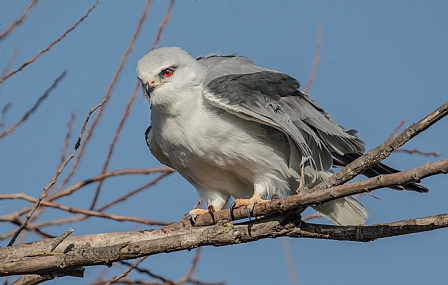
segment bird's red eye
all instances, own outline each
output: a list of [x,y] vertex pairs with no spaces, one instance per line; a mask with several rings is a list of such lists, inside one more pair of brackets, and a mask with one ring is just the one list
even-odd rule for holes
[[168,68],[168,69],[163,70],[162,72],[162,76],[165,78],[167,78],[173,75],[173,69]]

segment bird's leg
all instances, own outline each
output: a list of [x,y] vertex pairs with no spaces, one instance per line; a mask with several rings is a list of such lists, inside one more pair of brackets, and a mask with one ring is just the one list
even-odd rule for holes
[[258,193],[254,193],[254,195],[249,199],[236,199],[232,204],[230,208],[231,212],[233,212],[233,210],[240,207],[245,206],[249,219],[251,215],[254,207],[256,203],[257,204],[267,202],[269,202],[269,200],[265,200],[261,199],[261,197]]
[[308,189],[305,185],[305,181],[304,168],[304,164],[302,164],[301,167],[301,177],[299,186],[296,190],[296,193],[299,193],[303,191],[303,190],[307,190]]
[[304,164],[302,164],[301,167],[301,178],[299,186],[299,188],[303,188],[305,183],[304,170]]

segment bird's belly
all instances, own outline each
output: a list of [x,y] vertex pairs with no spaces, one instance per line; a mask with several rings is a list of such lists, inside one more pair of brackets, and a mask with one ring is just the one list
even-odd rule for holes
[[[254,183],[261,176],[271,176],[284,182],[290,178],[285,149],[289,149],[285,141],[277,141],[271,137],[269,139],[265,126],[230,115],[220,121],[208,122],[205,128],[203,124],[197,127],[177,125],[173,125],[168,128],[170,132],[161,133],[158,137],[163,139],[161,147],[175,169],[192,184],[197,188],[213,190],[226,193],[236,198],[247,198],[252,196],[254,192]],[[277,189],[268,189],[272,192]]]

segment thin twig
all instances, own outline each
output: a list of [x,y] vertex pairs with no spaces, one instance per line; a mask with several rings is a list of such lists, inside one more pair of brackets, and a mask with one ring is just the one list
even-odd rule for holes
[[39,97],[35,104],[33,105],[31,109],[26,112],[22,118],[12,125],[6,130],[4,132],[0,133],[0,139],[11,133],[18,127],[26,121],[30,115],[36,111],[39,106],[57,86],[61,80],[65,77],[67,71],[63,71],[61,75],[54,80],[52,85],[45,91],[43,95]]
[[323,26],[319,25],[316,32],[317,34],[317,44],[315,52],[315,56],[312,65],[312,69],[310,77],[305,87],[304,92],[305,93],[309,93],[309,92],[314,81],[316,76],[317,70],[320,60],[320,54],[322,43],[322,27]]
[[73,123],[75,119],[75,112],[72,111],[71,113],[71,117],[67,125],[67,133],[65,137],[64,144],[64,145],[61,152],[61,158],[58,167],[62,164],[66,155],[70,142],[72,132],[73,128]]
[[416,149],[400,149],[402,148],[395,150],[395,152],[402,152],[410,154],[418,154],[423,156],[427,156],[438,157],[442,154],[439,152],[426,152]]
[[122,278],[126,277],[132,270],[133,269],[135,268],[148,257],[146,256],[139,258],[139,260],[132,265],[125,271],[121,274],[117,276],[116,276],[107,282],[105,285],[109,285],[114,283]]
[[[75,114],[73,111],[71,114],[71,118],[68,123],[68,128],[63,148],[62,147],[61,157],[60,161],[57,166],[57,169],[62,165],[66,156],[66,153],[70,143],[70,139],[73,127],[73,122],[75,118]],[[42,207],[35,212],[33,216],[30,220],[29,223],[33,223],[45,210],[45,209],[46,208]],[[51,195],[52,194],[50,194],[45,197],[47,200],[50,199]],[[58,190],[57,188],[56,191]]]
[[[104,179],[108,177],[124,175],[137,174],[148,174],[161,172],[163,173],[167,172],[168,174],[176,171],[170,168],[162,167],[164,168],[135,169],[127,169],[108,172],[103,175],[99,175],[79,182],[69,187],[61,192],[56,191],[56,193],[48,197],[47,201],[53,201],[62,197],[68,196],[72,194],[77,190],[88,184]],[[0,221],[10,221],[32,210],[33,206],[29,206],[8,214],[0,217]],[[82,220],[87,217],[75,217],[74,219],[70,218],[60,219],[58,223],[54,224],[59,224],[68,223]],[[147,184],[155,185],[161,177],[157,177],[152,181]],[[42,222],[35,225],[38,227],[45,225],[54,225],[51,223]],[[144,189],[138,188],[139,189],[143,190]],[[104,211],[104,206],[102,208]]]
[[303,222],[308,221],[316,218],[320,218],[324,216],[321,213],[317,212],[316,212],[314,213],[302,218],[302,221],[305,221]]
[[401,120],[397,127],[394,128],[394,129],[386,140],[389,140],[393,138],[399,130],[403,127],[406,122],[405,120]]
[[43,190],[39,198],[36,202],[32,209],[26,217],[25,221],[23,223],[16,232],[9,243],[8,242],[8,247],[12,245],[15,241],[17,237],[23,229],[27,226],[30,219],[39,206],[42,201],[48,192],[51,188],[57,181],[59,176],[65,167],[68,163],[74,156],[81,143],[81,141],[83,134],[86,129],[86,126],[91,114],[105,102],[107,98],[105,98],[98,105],[91,109],[89,111],[76,144],[72,152],[69,156],[57,171],[52,180]]
[[7,113],[12,106],[12,103],[7,103],[4,107],[1,112],[1,116],[0,129],[4,128],[3,127],[6,123],[6,117]]
[[332,186],[343,184],[359,174],[377,164],[390,155],[395,150],[414,137],[425,130],[448,114],[448,101],[416,123],[413,124],[391,139],[388,140],[372,150],[364,154],[360,157],[349,164],[343,169],[313,188],[313,190],[328,188]]
[[[30,223],[27,227],[28,230],[44,238],[53,237],[53,236],[44,233],[39,230],[40,228],[48,226],[60,225],[82,221],[92,216],[86,214],[82,214],[84,215],[72,216],[67,218],[57,219],[49,221],[45,221],[37,223]],[[142,186],[130,192],[115,200],[110,202],[98,209],[95,213],[100,213],[101,212],[114,205],[125,200],[148,187],[156,184],[160,180],[168,175],[173,172],[169,172],[167,173],[163,173],[157,177],[153,180]],[[0,199],[4,199],[8,198],[15,199],[22,199],[27,200],[31,202],[35,202],[35,198],[22,193],[20,194],[4,194],[3,197],[0,193]],[[20,215],[17,213],[12,213],[4,216],[0,216],[0,221],[7,221],[19,225],[23,222],[20,221]],[[2,240],[12,236],[14,232],[11,232],[0,235],[0,240]],[[129,221],[140,222],[131,217],[126,217]],[[165,222],[152,221],[154,225],[158,225]],[[47,205],[54,205],[57,209],[59,204],[49,204]],[[104,216],[100,216],[104,218],[108,218],[111,216]],[[73,208],[68,208],[73,211]],[[78,210],[81,211],[86,211],[84,210]]]
[[67,230],[60,236],[53,241],[50,248],[49,248],[48,252],[53,252],[55,248],[65,240],[74,230],[71,228],[70,228]]
[[0,73],[0,77],[2,77],[9,72],[10,69],[13,64],[14,61],[18,54],[18,51],[16,50],[15,49],[13,53],[9,58],[7,63],[3,70]]
[[284,255],[286,260],[288,271],[288,275],[290,279],[291,285],[298,285],[298,281],[297,276],[295,270],[294,261],[292,257],[291,252],[290,246],[288,241],[285,237],[281,237],[280,240],[283,250]]
[[28,15],[37,3],[37,0],[32,0],[19,17],[19,18],[11,23],[0,36],[0,39],[3,40],[18,26],[26,19]]
[[[147,275],[155,279],[157,279],[165,283],[171,284],[175,283],[170,280],[167,279],[162,276],[155,274],[150,271],[146,269],[142,269],[138,267],[135,267],[135,270],[139,272]],[[122,260],[118,262],[129,267],[133,266],[133,264],[129,262]]]
[[16,194],[0,194],[0,199],[21,199],[26,200],[32,202],[39,202],[39,205],[53,208],[65,211],[71,213],[79,214],[83,214],[89,216],[103,218],[111,219],[117,221],[129,221],[149,225],[160,225],[162,226],[170,224],[169,222],[162,222],[142,219],[135,217],[123,216],[107,214],[96,211],[80,209],[67,206],[51,202],[44,200],[43,201],[30,196],[23,193]]
[[152,50],[156,48],[161,38],[162,33],[167,23],[169,22],[172,9],[175,1],[173,0],[171,0],[168,8],[164,18],[161,24],[160,24],[156,38],[151,49]]
[[[135,31],[129,42],[127,47],[121,59],[118,67],[114,74],[112,79],[105,93],[104,98],[110,98],[112,92],[117,82],[127,60],[129,55],[133,49],[135,43],[139,35],[144,22],[147,17],[151,1],[146,1],[143,11],[138,23]],[[75,160],[72,167],[70,171],[64,180],[61,184],[61,187],[65,186],[74,174],[82,158],[86,148],[88,144],[105,109],[104,107],[100,109],[97,115],[92,123],[91,127],[86,135],[85,141],[79,152],[79,154]]]
[[157,177],[153,180],[142,186],[122,196],[117,199],[110,202],[98,209],[99,213],[110,207],[120,202],[123,202],[132,196],[138,193],[151,186],[153,186],[159,182],[159,181],[173,172],[164,172]]
[[176,282],[176,284],[180,284],[187,283],[192,281],[192,277],[196,269],[198,261],[199,261],[201,250],[201,248],[197,248],[193,259],[190,267],[185,276]]
[[23,64],[17,69],[5,76],[0,79],[0,84],[10,77],[23,69],[23,68],[32,63],[39,57],[44,53],[48,51],[57,43],[63,39],[66,35],[72,31],[86,18],[87,18],[90,13],[96,6],[99,0],[96,0],[95,4],[91,7],[83,17],[70,28],[64,32],[64,34],[54,41],[48,46],[44,49],[39,52],[38,54],[28,61]]
[[[418,154],[424,156],[430,156],[437,157],[441,155],[439,152],[426,152],[416,149],[412,149],[400,148],[394,151],[397,152],[395,153],[400,152],[411,154]],[[392,139],[398,131],[402,128],[406,121],[405,120],[401,120],[399,124],[391,133],[387,139],[388,140]]]
[[[115,134],[113,139],[112,139],[106,159],[103,165],[101,174],[105,174],[109,164],[117,142],[123,128],[125,122],[129,115],[131,111],[132,106],[135,101],[137,93],[140,88],[141,83],[137,80],[134,90],[131,97],[128,101],[123,115]],[[93,210],[95,206],[101,190],[104,180],[100,180],[97,186],[91,205],[89,209]]]
[[170,173],[175,172],[175,170],[167,167],[161,167],[163,168],[158,168],[136,169],[126,169],[107,172],[103,174],[95,176],[91,178],[80,181],[62,191],[56,193],[52,195],[49,199],[51,201],[58,199],[62,197],[70,195],[77,190],[89,184],[106,179],[106,178],[111,177],[124,175],[143,174],[147,175],[149,174],[161,172],[164,173],[166,172]]

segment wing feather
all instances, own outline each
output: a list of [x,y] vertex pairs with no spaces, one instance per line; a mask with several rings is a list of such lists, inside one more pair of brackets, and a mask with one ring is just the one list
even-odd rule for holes
[[299,83],[289,75],[271,71],[261,71],[247,74],[230,74],[215,78],[206,85],[205,98],[213,105],[248,120],[252,120],[279,129],[293,140],[302,156],[302,162],[310,161],[312,167],[320,171],[329,171],[333,165],[332,152],[341,154],[364,151],[364,143],[357,137],[355,130],[346,130],[333,122],[323,110],[305,94],[299,91]]

